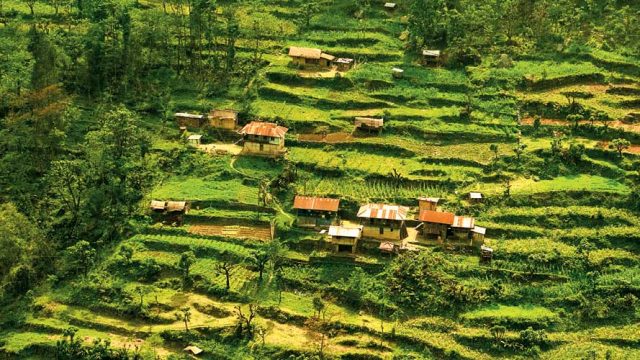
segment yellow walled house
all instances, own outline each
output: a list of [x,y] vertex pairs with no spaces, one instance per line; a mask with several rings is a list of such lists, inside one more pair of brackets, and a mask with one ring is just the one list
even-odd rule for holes
[[229,130],[234,130],[238,123],[238,112],[234,110],[226,109],[220,109],[216,110],[214,109],[208,114],[209,125],[214,128],[224,129]]
[[245,126],[238,132],[243,136],[243,148],[242,153],[246,154],[268,156],[276,157],[284,155],[286,151],[285,144],[285,135],[288,129],[274,123],[253,121]]
[[388,204],[367,204],[360,207],[357,216],[360,220],[360,224],[363,226],[362,237],[380,240],[387,240],[400,241],[408,237],[408,233],[405,222],[409,209],[408,207]]
[[362,235],[362,226],[353,227],[337,226],[330,226],[328,233],[328,241],[332,248],[333,252],[338,253],[342,253],[347,252],[352,254],[356,253],[358,242]]
[[324,53],[320,49],[291,46],[288,54],[291,59],[293,64],[298,67],[303,68],[317,67],[326,68],[330,68],[332,64],[335,59],[335,56]]

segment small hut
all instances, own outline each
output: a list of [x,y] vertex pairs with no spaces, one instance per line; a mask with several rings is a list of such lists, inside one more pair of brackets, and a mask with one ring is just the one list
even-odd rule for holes
[[419,206],[419,210],[421,213],[424,209],[425,210],[437,211],[437,206],[440,199],[439,198],[431,197],[420,197],[419,199],[418,197]]
[[204,352],[205,351],[196,346],[191,345],[184,348],[184,351],[192,355],[196,356]]
[[333,250],[335,253],[346,252],[355,253],[357,249],[358,241],[362,235],[362,226],[354,227],[330,226],[328,234],[329,238],[329,243],[333,246]]
[[386,2],[384,5],[384,9],[388,11],[393,11],[397,8],[397,4],[396,3]]
[[441,54],[440,50],[436,50],[424,49],[422,52],[423,64],[426,65],[439,65],[441,60]]
[[335,56],[324,53],[320,49],[314,48],[310,48],[291,46],[288,54],[291,58],[294,65],[305,68],[310,67],[318,67],[329,68],[334,60],[335,60]]
[[303,227],[322,227],[331,225],[336,220],[337,212],[339,208],[339,199],[313,197],[296,195],[294,199],[294,203],[293,207],[297,212],[297,225]]
[[165,211],[166,207],[166,202],[164,201],[152,200],[150,206],[151,211],[152,211],[155,213],[162,213]]
[[196,134],[192,134],[187,137],[187,141],[189,145],[197,147],[198,146],[201,144],[202,135]]
[[288,129],[273,123],[253,121],[245,126],[238,132],[243,136],[243,153],[267,156],[281,156],[286,152],[285,145],[285,135]]
[[189,204],[185,201],[167,201],[165,210],[165,221],[178,224],[178,227],[182,225],[184,221],[184,215],[188,213],[189,209]]
[[361,206],[357,214],[360,219],[363,226],[363,236],[383,240],[402,240],[409,236],[405,222],[409,209],[403,206],[387,204],[376,204],[372,203]]
[[199,128],[203,126],[205,122],[205,119],[203,115],[187,113],[174,113],[174,117],[177,123],[180,127]]
[[482,193],[478,192],[470,192],[469,195],[469,201],[472,203],[479,203],[483,201],[483,197]]
[[391,69],[392,75],[395,78],[400,79],[398,78],[403,78],[404,74],[404,70],[396,67],[395,67]]
[[348,58],[339,58],[334,61],[334,63],[337,67],[337,70],[342,72],[350,70],[353,66],[354,62],[354,59]]
[[356,117],[354,121],[355,129],[357,130],[376,131],[381,132],[383,128],[384,124],[384,118]]
[[472,240],[472,244],[475,246],[484,244],[484,240],[486,232],[486,228],[478,226],[474,226],[475,227],[471,230]]
[[234,110],[228,109],[221,109],[217,110],[213,110],[209,113],[208,117],[209,121],[209,125],[214,128],[217,128],[231,130],[235,129],[238,123],[238,112]]
[[490,247],[489,247],[482,245],[481,248],[481,261],[483,261],[487,262],[492,260],[492,258],[494,250]]
[[448,212],[441,212],[430,210],[421,210],[419,214],[419,219],[422,223],[422,234],[425,239],[435,239],[443,241],[446,239],[449,228],[454,222],[455,214]]

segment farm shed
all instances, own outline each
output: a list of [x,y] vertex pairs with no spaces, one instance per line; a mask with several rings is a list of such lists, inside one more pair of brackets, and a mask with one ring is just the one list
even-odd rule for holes
[[426,65],[438,65],[440,62],[441,57],[441,53],[440,50],[436,50],[424,49],[422,52],[423,64]]
[[402,78],[404,74],[404,70],[396,67],[395,67],[391,69],[392,73],[392,76],[395,78]]
[[205,119],[203,115],[187,113],[175,113],[174,116],[177,123],[180,127],[198,128],[203,126],[205,122]]
[[421,197],[419,198],[418,199],[420,213],[424,210],[428,210],[435,211],[437,210],[437,206],[440,199],[439,198],[429,197]]
[[155,212],[164,212],[166,208],[166,203],[167,202],[163,201],[152,200],[150,205],[150,209]]
[[354,62],[354,59],[348,58],[339,58],[334,61],[334,63],[337,67],[338,72],[339,71],[346,71],[350,70],[353,66]]
[[232,130],[236,128],[238,121],[238,112],[234,110],[228,109],[221,109],[217,110],[213,109],[208,116],[209,121],[209,125],[214,128],[219,128],[223,129]]
[[243,136],[243,153],[268,156],[281,156],[286,152],[285,145],[285,135],[288,129],[273,123],[253,121],[245,126],[238,132]]
[[486,228],[477,226],[473,226],[475,228],[471,229],[472,239],[472,244],[476,246],[479,244],[480,245],[484,244],[484,239],[486,232]]
[[481,248],[481,260],[484,261],[490,261],[492,258],[494,250],[492,248],[482,245]]
[[201,142],[202,136],[203,135],[196,134],[192,134],[187,137],[187,141],[189,145],[194,146],[199,146]]
[[313,197],[296,195],[294,199],[294,203],[293,207],[297,212],[297,225],[303,227],[325,227],[330,225],[335,221],[339,207],[339,199]]
[[392,11],[396,9],[397,8],[397,4],[396,3],[386,2],[384,5],[385,10]]
[[409,209],[403,206],[386,204],[367,204],[360,207],[357,216],[360,220],[363,227],[363,236],[375,239],[386,240],[401,240],[407,237],[408,233],[405,222]]
[[330,55],[322,52],[322,50],[315,48],[310,48],[290,46],[288,55],[292,58],[293,64],[299,67],[320,67],[329,68],[334,60],[335,60],[335,56]]
[[483,195],[479,192],[470,192],[469,195],[469,201],[473,203],[477,203],[482,202],[483,198]]
[[330,226],[328,234],[329,238],[329,243],[333,246],[333,251],[337,253],[342,252],[346,252],[355,253],[357,248],[358,242],[362,235],[362,226],[354,227]]
[[354,124],[356,129],[381,131],[384,125],[384,120],[381,118],[358,117],[355,117]]
[[198,355],[204,352],[205,351],[199,348],[200,347],[195,346],[191,345],[193,346],[188,346],[184,348],[184,351],[193,355]]
[[176,223],[180,226],[183,222],[184,214],[188,213],[189,207],[189,203],[185,201],[165,201],[151,200],[150,208],[154,215],[152,216],[157,220],[161,220],[166,223]]
[[421,210],[419,214],[419,219],[422,223],[422,234],[425,239],[429,239],[446,240],[448,229],[454,223],[455,215],[449,212],[441,212],[430,210]]

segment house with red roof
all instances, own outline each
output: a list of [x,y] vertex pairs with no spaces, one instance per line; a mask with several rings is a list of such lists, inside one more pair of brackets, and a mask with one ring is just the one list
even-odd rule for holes
[[276,157],[281,156],[286,152],[285,143],[285,135],[288,130],[286,127],[279,126],[274,123],[266,122],[252,121],[241,129],[239,133],[243,138],[243,153],[248,154]]
[[295,209],[297,213],[297,225],[303,227],[327,227],[333,224],[337,221],[337,214],[339,207],[340,200],[338,199],[306,196],[296,195],[294,199],[293,209]]

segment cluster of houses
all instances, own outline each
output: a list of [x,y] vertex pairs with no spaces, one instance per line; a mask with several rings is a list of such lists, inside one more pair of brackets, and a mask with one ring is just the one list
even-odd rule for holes
[[479,248],[483,247],[486,229],[475,224],[475,219],[467,216],[458,216],[449,212],[439,211],[438,206],[439,198],[418,198],[419,211],[417,217],[410,217],[410,207],[391,204],[372,203],[361,205],[355,216],[359,219],[355,222],[339,219],[339,199],[303,196],[297,195],[294,200],[293,208],[297,213],[297,225],[303,227],[320,228],[327,237],[327,241],[332,251],[338,253],[346,252],[351,253],[356,252],[362,239],[379,244],[379,249],[384,252],[397,252],[405,247],[406,242],[427,243],[438,243]]

